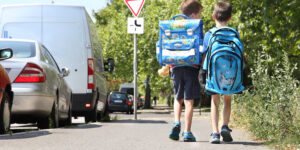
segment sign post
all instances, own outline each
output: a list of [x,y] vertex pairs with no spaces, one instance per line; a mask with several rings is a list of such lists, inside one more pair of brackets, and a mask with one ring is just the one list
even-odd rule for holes
[[131,11],[134,15],[136,17],[132,18],[128,18],[127,31],[130,34],[134,34],[134,62],[133,66],[134,70],[134,119],[137,120],[137,105],[138,91],[137,86],[138,88],[137,81],[137,35],[135,34],[143,34],[144,30],[144,19],[142,18],[138,18],[138,16],[143,6],[145,0],[124,0],[126,4]]

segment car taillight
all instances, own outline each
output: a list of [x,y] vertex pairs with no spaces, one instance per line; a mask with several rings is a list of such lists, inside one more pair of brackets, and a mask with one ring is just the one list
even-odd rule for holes
[[94,68],[95,70],[94,65],[94,59],[93,58],[89,58],[88,61],[88,89],[94,89]]
[[111,99],[109,97],[108,99],[108,103],[111,103]]
[[38,82],[42,82],[46,81],[46,75],[43,70],[42,68],[37,65],[33,63],[27,63],[23,70],[22,71],[19,75],[14,82],[17,83],[29,83]]

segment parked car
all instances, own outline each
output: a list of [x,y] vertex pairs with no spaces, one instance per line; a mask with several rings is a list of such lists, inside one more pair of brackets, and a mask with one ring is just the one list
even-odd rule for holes
[[[134,92],[134,87],[133,83],[124,83],[120,85],[119,91],[122,92],[126,93],[130,95],[132,95],[133,99],[134,97],[133,98]],[[144,105],[143,101],[138,96],[137,98],[137,109],[142,108]]]
[[[13,93],[11,89],[11,83],[7,74],[5,70],[0,63],[0,134],[2,134],[6,133],[10,130],[11,118],[11,108],[13,100]],[[1,49],[0,52],[0,61],[10,58],[13,56],[13,53],[11,49]]]
[[67,82],[72,90],[72,102],[73,116],[84,116],[86,121],[87,122],[100,120],[102,115],[106,113],[105,108],[106,106],[107,90],[105,74],[105,69],[108,71],[113,71],[113,59],[109,59],[105,63],[103,57],[102,50],[97,30],[94,24],[83,6],[76,6],[49,4],[27,4],[23,5],[8,5],[0,7],[0,12],[1,16],[0,21],[0,33],[3,38],[16,38],[36,40],[44,44],[49,50],[57,62],[59,67],[67,66],[70,70],[70,75],[65,78]]
[[116,91],[112,91],[114,92],[111,92],[108,98],[108,110],[111,112],[126,112],[127,114],[131,113],[131,114],[133,113],[132,102],[128,96],[128,95],[129,94]]
[[0,39],[0,48],[11,48],[14,54],[13,58],[0,62],[7,71],[12,83],[12,90],[14,93],[14,99],[12,107],[12,121],[18,123],[36,122],[39,128],[50,128],[50,121],[52,120],[53,127],[57,127],[71,124],[72,115],[71,94],[71,90],[66,82],[64,78],[69,74],[68,68],[64,67],[60,69],[55,60],[45,46],[36,41],[28,40],[4,39]]

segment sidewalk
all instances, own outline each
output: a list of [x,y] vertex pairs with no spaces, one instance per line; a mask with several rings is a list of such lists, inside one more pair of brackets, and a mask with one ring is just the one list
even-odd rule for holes
[[[269,150],[269,148],[258,142],[252,141],[248,133],[242,130],[233,128],[232,134],[234,141],[230,143],[212,144],[209,143],[210,133],[211,135],[210,112],[203,112],[200,116],[199,109],[195,109],[194,112],[192,131],[196,138],[198,142],[190,143],[184,143],[181,134],[179,141],[173,141],[168,138],[168,135],[172,126],[173,120],[173,109],[165,105],[157,105],[152,109],[148,109],[138,110],[138,120],[133,120],[133,115],[126,116],[122,115],[118,120],[113,120],[112,122],[104,123],[103,127],[108,126],[116,125],[120,128],[115,128],[115,133],[120,133],[124,135],[130,134],[127,144],[123,145],[119,143],[114,147],[113,145],[112,149],[118,149],[121,147],[127,147],[124,145],[133,145],[133,147],[125,149],[162,150],[183,150],[190,149],[213,150],[219,149],[226,150],[250,150],[254,149],[259,150]],[[182,132],[184,127],[184,112],[182,115]]]

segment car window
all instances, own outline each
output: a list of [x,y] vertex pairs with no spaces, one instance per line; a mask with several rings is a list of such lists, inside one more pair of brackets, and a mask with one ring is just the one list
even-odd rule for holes
[[13,41],[0,41],[0,49],[7,48],[11,48],[13,51],[13,58],[27,58],[34,57],[36,56],[36,52],[35,43],[33,42],[29,42]]
[[46,63],[50,64],[52,66],[59,72],[60,72],[60,70],[58,66],[52,56],[47,49],[43,46],[41,47],[43,52],[45,56]]
[[114,93],[115,94],[111,94],[110,98],[113,99],[126,99],[126,94],[122,94]]

